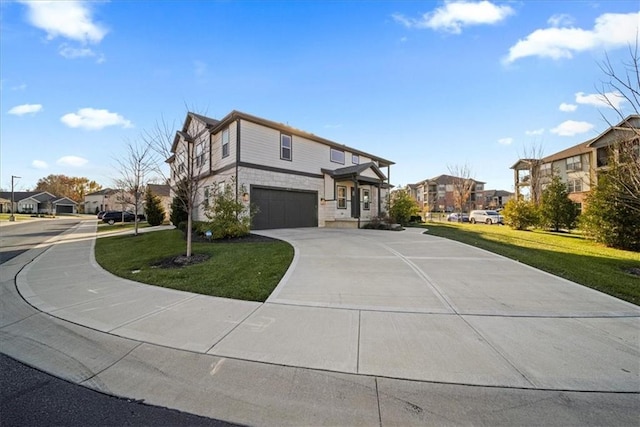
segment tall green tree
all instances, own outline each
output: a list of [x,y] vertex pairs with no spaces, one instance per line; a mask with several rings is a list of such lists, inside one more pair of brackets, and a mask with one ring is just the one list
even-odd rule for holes
[[154,226],[160,225],[164,222],[165,212],[162,203],[159,197],[153,194],[148,186],[145,193],[145,214],[149,225]]
[[543,190],[541,199],[540,212],[540,219],[543,226],[558,231],[563,228],[570,229],[575,228],[577,216],[577,210],[575,204],[569,199],[566,185],[558,175],[553,176],[550,184]]
[[394,220],[402,225],[406,225],[410,220],[411,216],[419,214],[419,207],[416,200],[412,198],[408,191],[404,189],[398,189],[391,194],[391,200],[390,215]]
[[170,220],[173,225],[180,228],[182,223],[186,225],[188,218],[188,213],[184,207],[184,204],[182,200],[179,196],[174,196],[172,200],[170,216]]
[[580,218],[580,227],[589,238],[608,246],[620,249],[640,251],[640,216],[635,209],[619,197],[620,190],[615,179],[608,174],[601,174],[598,179],[598,183],[588,196],[586,200],[586,207]]

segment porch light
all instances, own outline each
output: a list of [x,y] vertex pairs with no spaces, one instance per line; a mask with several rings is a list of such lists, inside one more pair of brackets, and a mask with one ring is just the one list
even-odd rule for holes
[[243,203],[244,202],[248,202],[249,200],[249,193],[245,192],[244,192],[242,196]]

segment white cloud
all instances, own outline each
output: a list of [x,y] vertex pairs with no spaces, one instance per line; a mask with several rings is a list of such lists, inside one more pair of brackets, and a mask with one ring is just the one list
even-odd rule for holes
[[535,56],[555,59],[572,58],[574,53],[596,49],[604,49],[622,47],[635,42],[639,27],[640,12],[624,14],[607,13],[596,18],[593,29],[589,30],[572,27],[553,27],[536,30],[510,48],[505,63],[511,63],[518,59],[530,56]]
[[84,43],[99,43],[106,34],[108,29],[92,20],[92,13],[89,7],[89,2],[81,1],[61,1],[57,0],[49,1],[42,0],[38,1],[30,1],[22,0],[20,1],[28,7],[28,20],[34,26],[43,30],[47,33],[47,38],[51,40],[57,37],[62,37]]
[[32,167],[36,168],[37,169],[46,169],[48,168],[48,164],[44,161],[40,160],[34,160],[32,163]]
[[475,25],[489,25],[501,22],[515,12],[512,8],[506,5],[498,6],[486,0],[477,2],[473,1],[460,0],[458,1],[446,1],[444,6],[438,8],[431,12],[425,14],[419,19],[408,18],[400,14],[396,14],[392,15],[394,20],[409,28],[429,28],[435,30],[440,30],[455,34],[460,34],[463,27]]
[[598,93],[594,94],[586,94],[582,92],[575,93],[576,98],[575,99],[577,103],[589,105],[597,107],[602,107],[613,108],[618,109],[623,102],[625,102],[625,98],[623,96],[620,92],[607,92],[602,94]]
[[86,57],[95,57],[96,53],[92,49],[84,47],[82,48],[75,48],[70,46],[66,44],[62,44],[59,48],[60,55],[66,58],[71,59]]
[[20,116],[27,114],[34,114],[41,111],[43,107],[41,104],[22,104],[24,105],[19,105],[12,108],[8,111],[8,115],[9,114]]
[[498,143],[502,145],[511,145],[513,142],[513,138],[509,137],[505,137],[498,140]]
[[541,129],[529,130],[525,131],[525,134],[531,136],[537,135],[541,135],[543,134],[545,130],[544,128],[539,128]]
[[59,159],[56,162],[58,165],[76,167],[81,167],[88,163],[88,160],[81,157],[75,156],[64,156]]
[[577,121],[569,120],[562,123],[549,131],[560,136],[573,136],[579,134],[585,133],[593,129],[594,125],[590,123],[582,121]]
[[61,121],[66,125],[72,128],[81,128],[89,130],[98,130],[110,126],[119,126],[125,128],[130,128],[134,126],[130,121],[118,114],[110,112],[104,109],[82,108],[76,113],[68,113],[61,117]]
[[574,20],[570,15],[564,14],[555,14],[548,19],[548,24],[553,27],[564,27],[573,25],[574,21]]
[[27,87],[28,86],[24,83],[19,85],[13,86],[12,85],[11,90],[18,91],[22,91],[26,89]]
[[573,104],[563,103],[561,103],[559,107],[559,110],[563,112],[573,112],[577,109],[577,105]]

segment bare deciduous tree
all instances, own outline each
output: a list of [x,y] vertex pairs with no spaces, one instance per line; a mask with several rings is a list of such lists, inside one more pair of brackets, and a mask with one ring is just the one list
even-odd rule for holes
[[452,183],[453,187],[454,207],[458,209],[458,213],[464,210],[474,188],[475,182],[472,175],[472,168],[466,163],[463,165],[448,165],[447,167],[449,172],[453,178]]
[[544,156],[544,151],[542,145],[534,142],[528,147],[523,148],[522,160],[528,165],[529,187],[529,191],[530,201],[536,206],[540,204],[542,192],[541,172],[541,168],[542,163],[541,160]]
[[115,180],[116,185],[122,192],[117,196],[118,202],[125,206],[130,205],[134,208],[135,220],[134,234],[138,235],[138,217],[144,196],[145,186],[145,177],[157,169],[157,159],[150,145],[145,142],[133,142],[129,141],[127,144],[127,150],[125,156],[116,160],[119,166],[120,177]]
[[165,176],[165,182],[169,183],[173,194],[181,203],[188,216],[186,234],[186,257],[192,257],[192,239],[193,217],[197,209],[202,202],[203,178],[208,174],[210,166],[210,151],[208,125],[202,116],[189,112],[185,124],[181,130],[175,131],[175,125],[170,125],[163,119],[156,123],[153,129],[146,132],[143,138],[157,154],[163,157],[169,166],[169,176]]
[[602,83],[599,93],[611,109],[613,109],[622,121],[616,125],[609,122],[602,113],[603,118],[613,130],[614,141],[609,150],[608,159],[609,172],[607,172],[612,184],[617,188],[619,196],[619,202],[640,213],[640,129],[636,124],[639,118],[628,115],[629,111],[636,116],[640,115],[640,61],[639,42],[637,36],[635,46],[628,45],[629,59],[622,61],[619,68],[613,65],[609,57],[605,53],[605,60],[599,65],[606,78]]

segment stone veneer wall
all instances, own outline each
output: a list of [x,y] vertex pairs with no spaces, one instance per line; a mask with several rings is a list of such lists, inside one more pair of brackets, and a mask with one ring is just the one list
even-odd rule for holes
[[317,191],[318,219],[318,223],[319,227],[325,227],[325,221],[333,219],[328,209],[329,202],[322,206],[320,198],[324,198],[324,179],[304,176],[256,169],[244,167],[240,167],[238,172],[239,176],[238,182],[245,185],[250,195],[250,185],[297,190]]

